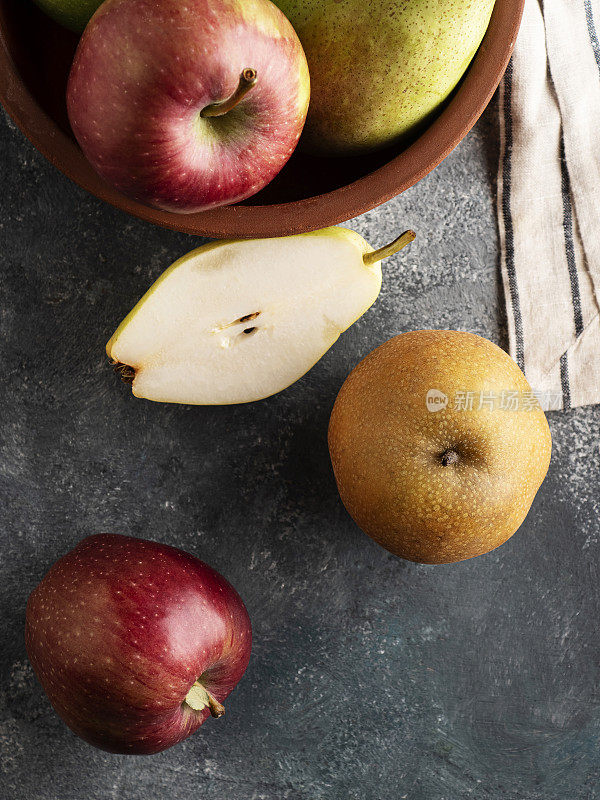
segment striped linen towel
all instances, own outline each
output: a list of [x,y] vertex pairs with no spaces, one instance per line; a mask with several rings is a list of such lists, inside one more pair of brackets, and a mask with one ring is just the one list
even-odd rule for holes
[[526,0],[523,21],[512,59],[500,88],[501,151],[498,186],[498,214],[511,355],[523,370],[545,410],[563,409],[600,402],[600,45],[598,35],[600,20],[600,0]]

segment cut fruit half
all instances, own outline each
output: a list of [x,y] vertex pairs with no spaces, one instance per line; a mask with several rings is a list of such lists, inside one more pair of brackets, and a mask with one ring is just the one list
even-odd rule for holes
[[373,304],[380,290],[382,277],[379,260],[398,250],[415,237],[411,231],[377,252],[358,234],[346,228],[330,227],[316,232],[274,239],[226,241],[205,245],[178,260],[160,277],[121,324],[108,343],[106,351],[124,380],[132,383],[133,395],[156,401],[206,405],[243,403],[258,400],[283,390],[307,372],[335,342],[340,335]]

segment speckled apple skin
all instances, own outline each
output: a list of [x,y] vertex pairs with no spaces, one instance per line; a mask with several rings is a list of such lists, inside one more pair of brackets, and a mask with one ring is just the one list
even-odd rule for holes
[[[67,88],[67,106],[72,129],[86,157],[101,176],[126,195],[149,205],[173,212],[195,212],[242,200],[262,189],[281,169],[295,148],[306,117],[310,92],[308,69],[302,47],[288,19],[268,0],[106,0],[85,30],[76,53]],[[250,67],[256,69],[259,81],[232,111],[218,118],[201,118],[200,111],[208,105],[228,98],[236,90],[242,70]]]
[[102,534],[88,537],[55,563],[28,599],[26,618],[26,645],[31,664],[57,713],[73,731],[91,744],[111,752],[145,754],[154,753],[170,747],[196,730],[210,716],[207,709],[197,713],[182,704],[187,693],[198,677],[219,702],[223,702],[244,674],[251,652],[251,625],[245,606],[236,591],[221,575],[195,557],[169,546],[126,536]]
[[[332,411],[328,435],[331,460],[342,501],[357,524],[378,543],[395,554],[409,560],[427,563],[455,562],[486,553],[504,543],[520,527],[547,472],[551,454],[551,438],[546,418],[535,398],[532,409],[527,410],[531,389],[523,374],[511,357],[490,341],[467,332],[428,330],[402,334],[382,344],[357,365],[341,388]],[[517,392],[526,399],[519,410],[479,407],[481,391],[501,398],[501,392]],[[437,389],[449,397],[448,407],[432,413],[425,405],[428,390]],[[454,400],[458,392],[474,392],[473,411],[457,408]],[[444,466],[440,456],[450,449],[459,454],[457,463]]]

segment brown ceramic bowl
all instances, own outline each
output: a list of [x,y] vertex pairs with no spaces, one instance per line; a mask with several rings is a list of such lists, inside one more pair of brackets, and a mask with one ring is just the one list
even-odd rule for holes
[[410,144],[391,148],[368,155],[345,158],[317,158],[295,153],[277,178],[261,192],[243,203],[190,215],[180,215],[153,209],[126,198],[107,184],[92,170],[71,134],[64,101],[67,76],[78,39],[51,21],[27,0],[0,0],[0,101],[14,121],[42,154],[65,174],[85,189],[115,206],[147,221],[187,233],[220,238],[228,236],[245,237],[277,236],[303,232],[346,221],[390,199],[416,183],[445,158],[472,127],[488,103],[507,65],[519,27],[524,0],[497,0],[488,31],[470,68],[448,104],[427,129]]

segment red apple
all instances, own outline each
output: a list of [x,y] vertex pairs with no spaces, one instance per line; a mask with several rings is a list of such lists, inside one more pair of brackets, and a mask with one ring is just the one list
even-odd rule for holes
[[88,537],[57,561],[29,597],[26,615],[26,646],[31,663],[54,708],[70,728],[89,743],[111,752],[147,754],[165,750],[194,732],[210,715],[220,716],[224,710],[221,704],[244,674],[251,652],[251,628],[247,611],[238,594],[222,576],[201,561],[183,551],[150,541],[117,535],[102,534]]
[[267,0],[106,0],[91,20],[80,41],[68,82],[67,103],[70,121],[77,140],[90,163],[110,184],[134,199],[162,209],[179,212],[194,212],[245,199],[260,190],[279,172],[295,148],[305,121],[309,99],[309,75],[304,51],[293,28],[281,11]]

